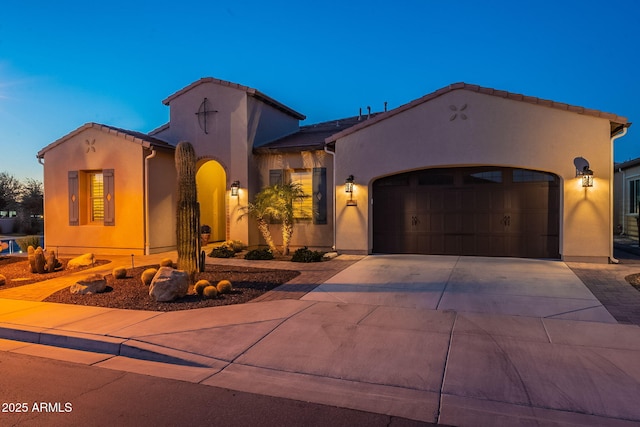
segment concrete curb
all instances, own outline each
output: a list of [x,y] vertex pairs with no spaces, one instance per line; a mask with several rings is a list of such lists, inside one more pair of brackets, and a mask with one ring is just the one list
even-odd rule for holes
[[1,324],[0,329],[0,338],[20,342],[98,353],[177,365],[200,367],[215,367],[224,362],[207,357],[130,339],[66,331],[38,328],[21,325]]

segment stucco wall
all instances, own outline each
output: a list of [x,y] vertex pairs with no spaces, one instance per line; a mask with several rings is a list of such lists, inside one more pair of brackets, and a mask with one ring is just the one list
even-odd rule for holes
[[[94,128],[89,128],[73,135],[63,142],[45,153],[44,161],[45,227],[46,246],[50,249],[56,249],[62,254],[75,254],[89,252],[113,254],[144,254],[143,178],[142,174],[143,150],[141,145]],[[68,172],[74,170],[84,171],[114,169],[115,185],[115,226],[87,225],[69,226],[69,195]],[[86,199],[81,199],[81,203],[87,203]]]
[[[553,173],[562,178],[560,252],[564,259],[606,260],[610,253],[611,231],[610,194],[611,152],[608,120],[464,90],[455,90],[346,136],[336,142],[336,179],[338,183],[352,173],[355,177],[357,185],[354,195],[358,203],[358,207],[346,206],[345,192],[337,190],[337,246],[340,251],[369,253],[372,246],[370,198],[371,185],[375,179],[403,171],[434,167],[493,165],[539,170]],[[596,177],[593,188],[583,189],[575,177],[574,158],[580,156],[588,159]]]
[[[333,199],[332,195],[333,177],[333,168],[331,156],[323,151],[305,151],[298,153],[285,153],[255,156],[255,161],[259,171],[256,187],[258,191],[265,186],[269,185],[269,171],[275,169],[285,170],[300,169],[326,168],[327,190],[326,198],[327,216],[327,224],[314,224],[312,219],[302,219],[296,221],[290,246],[292,250],[306,246],[310,248],[328,251],[333,247]],[[252,244],[265,244],[258,231],[255,222],[250,221]],[[276,245],[282,245],[281,228],[277,225],[272,225],[272,234]]]
[[174,152],[158,150],[156,156],[148,161],[149,187],[149,230],[148,243],[150,253],[157,253],[175,249],[176,241],[176,216],[177,194],[177,179],[175,167]]

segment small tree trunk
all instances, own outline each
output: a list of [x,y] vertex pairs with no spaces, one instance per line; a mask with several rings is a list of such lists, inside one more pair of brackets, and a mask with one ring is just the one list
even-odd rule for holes
[[289,247],[291,239],[293,232],[293,224],[289,222],[285,221],[283,221],[282,227],[283,249],[283,254],[285,255],[289,255]]
[[258,220],[257,218],[258,226],[258,227],[270,249],[273,253],[277,253],[277,249],[273,241],[270,231],[268,223],[263,219],[259,218]]

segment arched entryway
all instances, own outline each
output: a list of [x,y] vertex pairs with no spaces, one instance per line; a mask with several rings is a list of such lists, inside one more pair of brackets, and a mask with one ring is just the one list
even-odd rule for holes
[[200,207],[200,223],[211,226],[211,231],[210,242],[226,240],[226,209],[225,205],[226,185],[226,174],[224,169],[217,161],[209,160],[200,165],[196,174],[196,181],[198,196],[198,200]]
[[539,171],[502,167],[485,166],[479,167],[439,168],[413,171],[382,178],[373,182],[373,253],[410,253],[544,258],[559,258],[560,182],[556,175]]

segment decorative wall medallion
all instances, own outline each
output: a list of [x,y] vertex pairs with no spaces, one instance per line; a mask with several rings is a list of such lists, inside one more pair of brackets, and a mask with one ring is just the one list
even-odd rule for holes
[[95,139],[92,139],[90,142],[87,138],[87,140],[85,140],[86,148],[86,153],[92,152],[96,152],[95,143]]
[[208,99],[205,97],[198,110],[195,114],[196,114],[200,128],[204,131],[205,134],[208,134],[208,115],[219,112],[216,110],[211,110]]
[[452,112],[453,110],[453,114],[451,115],[449,120],[452,121],[459,117],[460,119],[465,120],[468,118],[464,112],[467,108],[467,104],[463,104],[462,106],[458,107],[454,105],[450,105],[449,107]]

